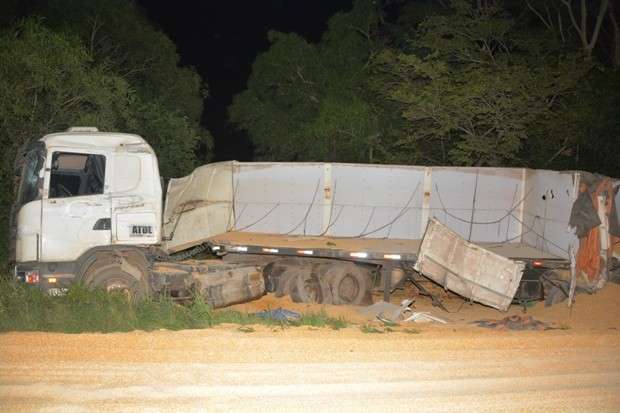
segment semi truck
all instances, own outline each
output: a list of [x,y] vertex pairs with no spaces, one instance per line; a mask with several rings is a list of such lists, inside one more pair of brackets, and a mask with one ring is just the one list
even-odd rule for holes
[[[505,311],[522,283],[523,272],[568,265],[578,235],[568,229],[573,204],[579,196],[583,173],[512,168],[434,167],[327,163],[221,162],[200,166],[187,176],[169,180],[165,194],[155,152],[142,137],[132,134],[102,132],[92,127],[73,127],[64,132],[49,134],[27,147],[18,159],[16,173],[18,190],[11,224],[15,278],[54,294],[62,294],[73,281],[141,297],[163,293],[182,300],[199,293],[215,308],[258,298],[266,292],[292,296],[295,301],[358,305],[370,302],[372,289],[384,290],[384,298],[416,269],[415,263],[425,257],[427,276],[450,290],[456,281],[469,286],[458,293]],[[433,230],[435,245],[448,235],[469,253],[456,257],[457,245],[443,252],[445,260],[432,259],[424,234],[437,224],[451,229],[447,232]],[[507,278],[495,275],[489,259],[509,261]],[[467,271],[445,267],[464,260],[470,263]],[[602,223],[599,232],[609,237]]]

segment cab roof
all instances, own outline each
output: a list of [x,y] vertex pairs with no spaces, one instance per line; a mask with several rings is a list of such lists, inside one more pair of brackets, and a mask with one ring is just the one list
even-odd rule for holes
[[145,151],[151,153],[155,153],[144,139],[138,135],[113,132],[100,132],[97,128],[87,127],[73,127],[64,132],[49,134],[40,139],[48,148],[64,148],[87,149],[120,150]]

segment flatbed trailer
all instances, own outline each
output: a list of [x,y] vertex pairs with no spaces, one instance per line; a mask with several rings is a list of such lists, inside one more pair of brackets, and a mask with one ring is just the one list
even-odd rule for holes
[[[368,239],[316,236],[286,235],[231,231],[214,236],[206,241],[217,251],[233,253],[259,254],[306,257],[327,258],[350,260],[381,261],[386,260],[414,263],[417,258],[422,239]],[[484,248],[504,257],[517,260],[552,260],[565,262],[568,260],[547,252],[538,250],[531,246],[523,243],[503,243],[483,242],[478,244]]]
[[[432,219],[440,221],[464,239],[497,255],[523,264],[524,271],[541,273],[547,269],[570,266],[570,251],[577,243],[577,236],[568,229],[572,208],[579,194],[584,173],[510,168],[425,167],[411,166],[309,163],[252,163],[224,162],[200,167],[189,176],[169,182],[163,225],[172,236],[165,246],[172,253],[201,245],[209,245],[219,254],[253,256],[265,265],[287,257],[294,257],[297,263],[322,262],[337,266],[339,262],[351,262],[361,265],[374,264],[382,274],[384,298],[388,299],[394,276],[386,276],[399,268],[408,271],[415,265],[427,226]],[[530,275],[523,278],[529,282],[537,278]]]
[[[394,268],[402,269],[401,274],[406,277],[412,277],[411,270],[415,268],[423,240],[385,239],[368,239],[314,236],[268,234],[232,231],[215,236],[207,241],[213,251],[219,254],[260,257],[259,262],[268,262],[289,257],[296,257],[306,260],[311,257],[317,260],[339,260],[376,265],[379,273],[383,273],[379,285],[383,292],[383,300],[389,302],[393,288],[404,278],[380,270],[384,268],[392,272]],[[517,282],[519,294],[511,294],[510,299],[504,302],[504,306],[515,298],[517,302],[543,298],[540,274],[552,268],[569,268],[569,262],[565,259],[521,243],[479,243],[481,247],[499,256],[521,263],[526,271],[522,279]],[[393,265],[385,265],[389,261]],[[445,288],[447,283],[443,282]]]

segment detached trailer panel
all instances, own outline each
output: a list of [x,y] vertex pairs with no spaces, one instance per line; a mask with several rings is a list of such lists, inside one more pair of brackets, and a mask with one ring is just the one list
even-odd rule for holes
[[489,250],[468,242],[434,218],[429,222],[414,269],[423,274],[444,287],[464,297],[493,307],[505,312],[511,303],[521,280],[525,266],[524,262],[512,260],[494,253]]

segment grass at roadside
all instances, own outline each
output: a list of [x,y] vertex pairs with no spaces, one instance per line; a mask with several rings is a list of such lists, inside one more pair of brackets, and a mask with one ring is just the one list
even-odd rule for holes
[[[123,294],[111,294],[101,290],[90,290],[79,284],[71,286],[65,296],[51,297],[32,287],[18,283],[4,277],[0,277],[0,331],[45,331],[75,333],[88,332],[113,332],[122,331],[168,329],[172,330],[206,328],[225,323],[236,324],[243,326],[258,324],[283,327],[294,326],[307,326],[338,329],[346,327],[348,323],[343,319],[330,318],[325,312],[304,314],[298,321],[283,321],[261,318],[255,315],[232,310],[214,310],[200,297],[196,297],[191,304],[180,305],[165,297],[131,303]],[[251,328],[244,328],[243,332],[251,332]]]

